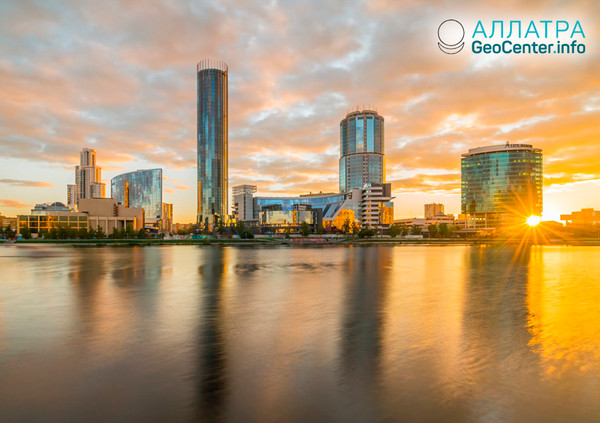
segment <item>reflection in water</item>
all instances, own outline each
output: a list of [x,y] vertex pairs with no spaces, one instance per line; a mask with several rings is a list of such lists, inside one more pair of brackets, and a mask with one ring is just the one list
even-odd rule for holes
[[529,335],[524,324],[526,313],[523,301],[525,297],[528,274],[529,249],[520,249],[517,254],[513,248],[498,249],[486,247],[472,248],[466,256],[467,280],[465,287],[465,295],[463,321],[463,341],[462,364],[466,382],[466,391],[471,403],[467,412],[467,417],[477,420],[492,416],[502,421],[510,421],[516,419],[513,414],[516,408],[522,413],[527,413],[526,407],[522,403],[521,392],[533,391],[537,388],[528,383],[531,377],[527,367],[535,364],[534,358],[526,348],[514,348],[527,345]]
[[347,394],[354,402],[349,406],[353,408],[352,421],[373,421],[377,419],[373,413],[377,412],[376,399],[381,348],[381,342],[383,327],[382,309],[385,301],[386,286],[388,282],[391,252],[390,248],[380,248],[376,247],[346,249],[347,265],[345,279],[346,287],[341,335],[340,359],[342,380]]
[[198,340],[198,359],[199,363],[198,374],[197,415],[203,421],[215,421],[223,419],[225,412],[225,404],[227,392],[227,366],[225,340],[223,325],[224,314],[223,307],[223,274],[227,265],[227,256],[228,250],[224,248],[213,248],[203,250],[203,263],[198,269],[202,295],[200,324]]
[[100,421],[250,421],[270,422],[517,421],[597,421],[600,414],[600,263],[597,259],[600,248],[549,247],[503,248],[456,246],[384,246],[317,248],[254,248],[183,246],[136,248],[82,248],[45,246],[0,248],[3,272],[0,282],[0,421]]
[[549,377],[558,378],[570,370],[580,374],[590,373],[600,377],[600,274],[597,267],[590,264],[596,263],[600,254],[600,247],[571,247],[568,251],[555,247],[534,247],[531,264],[531,275],[528,286],[527,303],[529,314],[527,321],[532,337],[530,344],[535,351],[540,354],[544,371]]

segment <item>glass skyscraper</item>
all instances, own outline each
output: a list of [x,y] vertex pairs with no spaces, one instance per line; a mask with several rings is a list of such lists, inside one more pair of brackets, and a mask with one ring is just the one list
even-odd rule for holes
[[218,221],[222,222],[228,213],[228,84],[228,67],[222,60],[201,60],[197,65],[197,185],[198,205],[197,222],[211,227]]
[[356,188],[361,188],[368,183],[385,183],[384,129],[384,118],[375,111],[367,110],[350,112],[340,123],[340,146],[339,179],[340,192],[347,192]]
[[147,169],[121,174],[111,179],[111,197],[118,202],[127,207],[143,208],[145,216],[146,223],[155,224],[159,223],[162,218],[163,205],[162,200],[162,169]]
[[510,214],[524,216],[541,215],[543,207],[542,150],[527,144],[507,144],[470,149],[467,153],[462,154],[461,165],[461,210],[463,214],[473,215],[494,214]]

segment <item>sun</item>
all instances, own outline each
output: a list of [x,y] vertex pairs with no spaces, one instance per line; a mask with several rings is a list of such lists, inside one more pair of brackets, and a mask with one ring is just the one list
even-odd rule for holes
[[533,215],[529,217],[528,217],[526,222],[527,222],[528,225],[532,227],[537,226],[541,221],[541,217],[539,216]]

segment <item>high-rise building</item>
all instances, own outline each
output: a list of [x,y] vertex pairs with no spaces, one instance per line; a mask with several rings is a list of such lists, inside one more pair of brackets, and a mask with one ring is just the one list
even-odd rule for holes
[[75,209],[77,205],[77,196],[76,198],[77,192],[76,185],[74,184],[68,184],[67,187],[67,205],[72,208]]
[[439,213],[444,214],[444,205],[440,203],[432,203],[428,204],[424,204],[424,215],[425,219],[431,219]]
[[67,202],[70,206],[74,206],[78,205],[80,199],[101,198],[105,198],[105,184],[101,182],[101,168],[96,165],[96,152],[94,149],[84,148],[80,153],[80,165],[76,166],[75,173],[75,185],[68,185],[67,190]]
[[249,221],[257,219],[259,216],[254,216],[253,195],[257,190],[257,186],[253,185],[242,185],[233,187],[232,191],[233,201],[232,211],[235,218],[241,221]]
[[228,214],[228,70],[228,66],[222,60],[201,60],[197,65],[197,186],[198,204],[197,220],[199,224],[211,227],[215,224],[224,220]]
[[339,178],[340,192],[347,192],[370,183],[385,183],[384,129],[384,118],[375,111],[371,110],[363,110],[350,112],[340,123],[340,147]]
[[521,220],[532,215],[541,215],[543,207],[542,150],[527,144],[511,144],[505,144],[474,148],[463,154],[461,161],[461,212],[469,219],[479,223],[474,226],[496,227],[511,222],[516,218]]
[[162,224],[163,211],[162,190],[162,169],[146,169],[126,173],[116,176],[111,179],[111,197],[125,207],[140,208],[144,208],[145,221],[146,225],[160,229]]

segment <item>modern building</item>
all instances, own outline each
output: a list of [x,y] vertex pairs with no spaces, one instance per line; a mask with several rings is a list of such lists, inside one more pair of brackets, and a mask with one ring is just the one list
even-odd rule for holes
[[242,221],[250,221],[255,220],[259,217],[254,215],[253,195],[257,190],[257,186],[253,185],[241,185],[233,187],[232,192],[232,213],[235,219]]
[[101,182],[101,168],[96,165],[96,150],[85,148],[80,153],[80,165],[76,166],[75,173],[75,185],[67,185],[67,202],[71,207],[76,208],[80,199],[101,198],[105,198],[105,184]]
[[[293,226],[306,222],[314,226],[322,225],[326,228],[333,228],[342,229],[347,222],[350,226],[383,229],[388,228],[393,222],[393,204],[391,194],[391,184],[368,184],[361,189],[354,189],[347,193],[319,194],[302,195],[297,197],[254,197],[254,215],[259,217],[260,223],[264,225]],[[312,218],[308,218],[309,213],[313,214]]]
[[111,180],[111,197],[125,207],[139,208],[143,208],[145,213],[145,225],[150,229],[159,229],[162,227],[163,211],[163,202],[162,169],[144,169],[126,173],[116,176]]
[[424,215],[425,219],[429,219],[440,213],[444,214],[444,205],[440,203],[432,203],[428,204],[424,204]]
[[349,113],[340,123],[340,150],[339,173],[339,184],[340,192],[348,192],[354,189],[361,188],[367,184],[374,183],[385,183],[384,129],[384,118],[375,111],[371,110],[359,110]]
[[372,229],[382,229],[387,228],[394,223],[394,206],[392,201],[391,188],[391,183],[369,183],[364,186],[361,191],[360,217],[361,227]]
[[476,228],[508,226],[518,222],[524,223],[527,218],[532,215],[541,216],[543,205],[542,150],[527,144],[511,144],[505,144],[474,148],[463,154],[461,161],[461,209],[466,227]]
[[228,213],[228,66],[223,61],[207,59],[200,61],[197,65],[197,186],[198,203],[197,223],[209,227],[225,221]]
[[79,211],[75,211],[63,203],[57,202],[50,204],[37,204],[31,211],[31,215],[18,215],[17,220],[17,232],[24,226],[28,226],[32,233],[38,233],[49,232],[52,228],[66,227],[89,230],[101,228],[108,235],[115,229],[125,229],[129,224],[137,231],[143,228],[144,216],[144,210],[140,208],[127,208],[118,204],[114,199],[79,199]]

